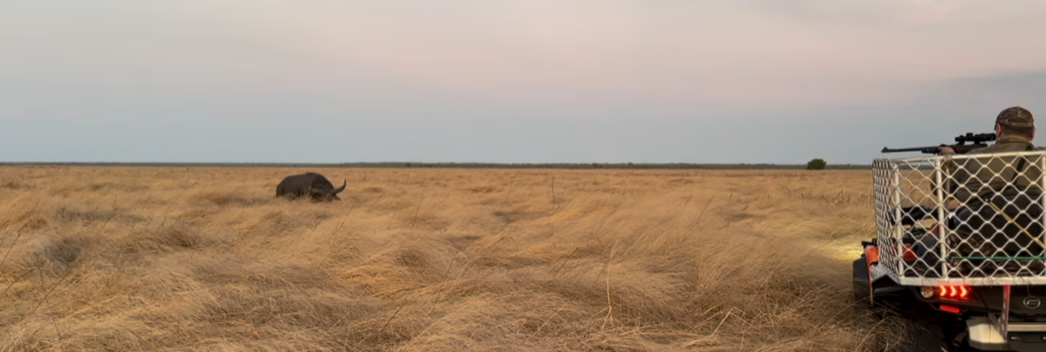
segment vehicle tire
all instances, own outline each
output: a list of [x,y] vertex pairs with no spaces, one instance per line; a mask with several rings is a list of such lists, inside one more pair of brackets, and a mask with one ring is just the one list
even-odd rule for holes
[[880,319],[884,326],[891,326],[904,329],[886,329],[889,331],[881,331],[875,332],[875,336],[868,340],[868,346],[871,350],[889,352],[938,352],[947,351],[947,344],[941,329],[934,325],[920,325],[906,316],[893,312],[885,314]]
[[958,319],[948,320],[941,323],[942,331],[949,345],[952,345],[957,336],[961,334],[964,335],[960,342],[957,346],[950,346],[947,351],[952,352],[975,352],[980,350],[976,349],[969,345],[969,337],[966,333],[967,327],[965,322]]
[[912,336],[911,351],[951,351],[948,347],[946,334],[942,330],[939,325],[934,324],[929,326],[921,326],[917,327],[911,331]]
[[942,313],[923,305],[917,305],[908,311],[909,320],[912,324],[909,330],[910,343],[905,346],[909,351],[932,351],[965,352],[979,351],[969,346],[967,337],[964,337],[958,345],[954,345],[957,336],[962,335],[967,331],[965,322],[953,316]]
[[865,258],[862,254],[862,257],[853,261],[853,287],[854,307],[858,310],[866,310],[873,307],[869,301],[869,281]]

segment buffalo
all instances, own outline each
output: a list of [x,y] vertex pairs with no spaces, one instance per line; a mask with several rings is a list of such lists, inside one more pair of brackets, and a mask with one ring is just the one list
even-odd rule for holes
[[300,197],[309,196],[315,201],[327,201],[340,200],[340,198],[336,195],[346,189],[347,179],[340,188],[335,189],[332,183],[323,176],[312,172],[288,176],[279,183],[276,190],[276,197],[284,196],[291,199]]

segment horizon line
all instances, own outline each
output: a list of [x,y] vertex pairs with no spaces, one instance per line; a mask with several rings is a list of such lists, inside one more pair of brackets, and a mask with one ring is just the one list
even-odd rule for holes
[[[756,168],[791,169],[800,168],[805,169],[807,164],[751,163],[688,163],[680,162],[672,163],[600,162],[558,162],[497,163],[489,162],[423,162],[389,161],[387,162],[362,162],[316,163],[270,162],[0,162],[0,166],[165,166],[188,167],[321,167],[344,168],[358,167],[369,168],[551,168],[622,169],[636,168],[653,169],[679,169]],[[825,169],[870,169],[872,164],[828,164]]]

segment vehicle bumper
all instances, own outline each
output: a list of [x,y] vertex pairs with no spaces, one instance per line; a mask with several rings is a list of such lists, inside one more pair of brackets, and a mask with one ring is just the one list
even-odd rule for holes
[[967,319],[970,346],[977,349],[988,351],[1046,351],[1046,323],[1008,322],[1007,337],[1003,337],[987,317],[977,316]]

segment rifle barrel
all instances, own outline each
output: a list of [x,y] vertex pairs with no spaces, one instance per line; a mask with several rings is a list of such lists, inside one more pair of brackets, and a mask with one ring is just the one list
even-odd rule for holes
[[908,152],[920,152],[936,148],[939,148],[939,146],[929,146],[925,147],[901,148],[893,149],[886,147],[882,149],[881,153],[885,153]]
[[987,147],[986,142],[997,140],[995,133],[980,133],[976,134],[968,131],[966,134],[955,137],[956,144],[932,146],[892,149],[885,146],[880,153],[916,152],[920,152],[926,154],[939,154],[942,147],[950,147],[958,154],[965,154],[975,149]]

